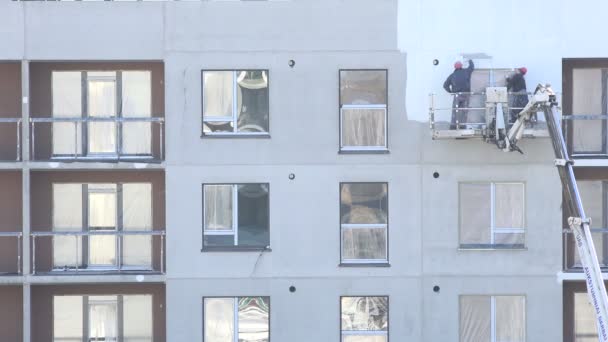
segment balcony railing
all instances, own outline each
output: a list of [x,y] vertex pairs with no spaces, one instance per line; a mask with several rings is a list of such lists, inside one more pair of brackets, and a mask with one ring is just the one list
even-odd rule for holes
[[[2,138],[2,144],[5,144],[5,146],[9,146],[7,150],[3,148],[0,154],[0,160],[7,161],[21,161],[21,128],[22,118],[0,118],[0,138],[9,137],[10,141],[5,141]],[[9,155],[13,153],[9,151],[13,148],[11,146],[14,142],[15,150],[14,157]],[[10,126],[14,126],[14,130]],[[14,138],[10,136],[14,134]],[[12,139],[16,139],[13,141]]]
[[[15,274],[22,275],[22,232],[0,232],[0,244],[2,252],[3,252],[1,265],[0,274],[5,275]],[[8,255],[7,250],[12,254],[16,251],[15,268],[8,266],[14,262],[10,260],[10,255]]]
[[573,115],[563,115],[562,118],[568,144],[568,148],[573,158],[608,158],[608,114],[577,114]]
[[[164,160],[164,118],[158,117],[46,117],[42,118],[30,118],[31,154],[33,160],[112,161],[127,161],[160,162]],[[92,125],[111,124],[103,127],[101,131],[106,130],[108,134],[102,134],[94,139],[92,135]],[[57,137],[52,136],[57,129]],[[99,130],[95,133],[100,134]]]
[[[164,256],[165,250],[165,231],[153,230],[146,231],[48,231],[31,233],[32,243],[32,274],[49,273],[53,274],[86,273],[104,273],[108,274],[127,273],[139,273],[144,272],[165,274]],[[124,261],[129,251],[124,249],[125,241],[127,237],[150,237],[149,246],[150,257],[146,265],[125,265]],[[99,265],[92,265],[88,257],[91,249],[91,237],[114,237],[114,260],[111,264]],[[73,247],[56,250],[53,242],[55,238],[73,238]],[[58,252],[75,261],[69,265],[55,265],[54,255]],[[145,246],[130,246],[131,252],[144,250]],[[39,254],[46,254],[41,261]],[[41,266],[45,269],[40,271]]]
[[[486,131],[491,128],[487,118],[486,93],[480,92],[476,93],[455,93],[451,94],[447,93],[440,95],[430,93],[429,120],[430,127],[434,139],[465,138],[482,138],[486,135]],[[524,137],[548,137],[548,133],[546,123],[540,112],[527,126],[524,131]],[[497,117],[498,123],[503,123],[507,130],[509,129],[514,122],[514,116],[522,110],[524,105],[510,105],[518,102],[510,100],[509,104],[505,104],[501,106],[503,117]],[[512,93],[508,93],[510,99],[520,96],[529,96],[532,94]]]

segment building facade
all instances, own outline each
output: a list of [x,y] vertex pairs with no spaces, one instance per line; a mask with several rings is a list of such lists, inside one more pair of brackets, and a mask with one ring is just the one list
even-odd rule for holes
[[549,138],[526,138],[519,144],[526,154],[504,153],[479,139],[432,140],[429,128],[429,93],[436,121],[450,122],[451,98],[441,87],[455,60],[473,58],[472,92],[501,84],[516,67],[527,66],[528,91],[538,82],[549,82],[560,95],[564,115],[595,114],[587,120],[563,120],[588,214],[593,218],[598,254],[603,264],[606,258],[603,227],[607,214],[606,137],[608,48],[598,42],[604,4],[593,3],[597,10],[561,0],[550,5],[518,1],[502,4],[478,0],[462,5],[447,0],[103,1],[5,1],[0,2],[0,231],[0,341],[109,341],[168,342],[263,341],[591,341],[596,333],[580,267],[561,207],[562,194]]

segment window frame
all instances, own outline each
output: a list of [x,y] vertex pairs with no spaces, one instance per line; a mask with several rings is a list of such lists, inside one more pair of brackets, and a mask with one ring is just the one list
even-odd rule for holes
[[[51,183],[51,227],[52,231],[59,232],[63,231],[54,229],[55,202],[53,194],[55,185],[81,185],[82,205],[81,211],[82,219],[80,230],[75,232],[107,231],[124,232],[123,215],[122,211],[124,206],[123,191],[123,185],[128,184],[149,184],[151,188],[150,197],[150,202],[151,224],[150,231],[154,231],[154,185],[150,182],[83,182],[77,181],[75,182],[55,182]],[[77,236],[75,238],[80,247],[76,256],[78,266],[74,267],[68,267],[69,270],[85,271],[154,271],[154,263],[155,259],[154,246],[154,242],[151,234],[150,245],[151,258],[149,265],[139,265],[131,266],[123,265],[124,247],[124,236],[115,235],[115,253],[116,263],[112,265],[102,265],[90,264],[91,254],[90,241],[93,235]],[[116,226],[112,229],[91,229],[90,225],[89,204],[91,193],[111,193],[115,193],[116,199]],[[103,191],[89,191],[89,185],[98,185],[101,184],[110,184],[115,186],[115,192],[107,190]],[[51,272],[60,271],[64,271],[66,267],[59,267],[55,265],[55,253],[52,251],[51,260]],[[98,236],[107,236],[105,235],[95,235]],[[54,243],[52,246],[54,250]]]
[[[152,306],[152,310],[150,312],[150,317],[151,329],[150,333],[151,341],[155,341],[156,337],[155,333],[154,304],[155,297],[154,294],[148,293],[127,293],[123,294],[53,294],[51,302],[52,322],[54,327],[55,299],[57,297],[82,297],[82,323],[82,334],[83,340],[90,341],[90,314],[90,302],[89,297],[115,297],[116,301],[117,313],[116,317],[117,321],[117,341],[123,341],[124,337],[124,296],[146,296],[150,297],[150,302]],[[52,328],[52,341],[56,340],[54,328]]]
[[[271,98],[270,94],[271,84],[271,80],[270,69],[256,68],[242,68],[238,69],[202,69],[200,81],[201,89],[201,138],[270,138],[271,124]],[[238,120],[237,101],[238,103],[237,92],[238,88],[237,75],[240,71],[254,71],[266,72],[267,77],[268,91],[267,99],[268,105],[268,128],[267,132],[238,132]],[[204,93],[205,89],[204,80],[204,76],[205,72],[232,72],[233,76],[232,81],[233,85],[232,90],[233,99],[232,106],[232,116],[220,117],[216,119],[206,120],[204,113]],[[204,129],[205,122],[231,122],[233,126],[233,132],[205,132]]]
[[[527,250],[528,233],[527,228],[527,211],[526,190],[527,186],[525,181],[462,181],[458,183],[458,249],[463,251],[472,250]],[[490,226],[488,227],[490,231],[490,242],[486,244],[482,244],[462,243],[462,203],[461,199],[463,185],[490,185]],[[523,228],[495,228],[496,208],[495,188],[497,184],[502,185],[522,185],[522,193],[523,223],[522,221]],[[523,234],[524,244],[498,244],[494,243],[495,239],[495,234]],[[496,233],[497,230],[501,232]]]
[[[116,147],[115,152],[108,153],[104,152],[90,152],[89,145],[89,126],[93,121],[87,121],[76,124],[75,139],[75,149],[77,153],[63,154],[55,154],[51,147],[51,160],[55,160],[74,159],[75,155],[80,158],[99,160],[122,158],[131,158],[148,159],[153,157],[154,141],[150,139],[150,153],[139,154],[127,153],[123,151],[123,122],[117,120],[125,118],[122,108],[123,98],[123,72],[147,72],[150,76],[150,87],[151,99],[149,106],[150,118],[155,117],[153,110],[153,92],[152,71],[144,69],[123,69],[101,70],[96,69],[84,70],[56,69],[51,71],[51,90],[50,94],[51,102],[51,109],[53,106],[53,89],[52,78],[53,73],[74,72],[79,72],[81,83],[80,89],[81,103],[81,109],[80,116],[74,115],[74,118],[79,118],[88,119],[92,117],[89,110],[89,81],[95,81],[102,82],[113,80],[115,88],[115,115],[104,117],[116,119],[116,121],[101,121],[115,124],[115,139]],[[89,76],[89,73],[104,73],[103,72],[114,73],[114,77],[106,76]],[[78,140],[78,127],[80,130],[80,144],[77,144]],[[51,142],[53,138],[53,128],[51,128]],[[54,118],[54,114],[51,110],[51,118]],[[149,129],[153,130],[153,126]]]
[[[338,219],[339,225],[339,235],[340,247],[339,255],[340,261],[339,266],[344,267],[390,267],[389,250],[389,237],[390,215],[389,211],[390,201],[389,195],[390,197],[389,183],[380,181],[374,182],[356,181],[350,182],[340,182],[338,191],[339,197],[339,215]],[[341,205],[342,201],[342,186],[346,184],[385,184],[387,189],[387,219],[386,224],[342,224],[342,218],[343,214]],[[342,255],[343,249],[342,247],[343,243],[343,227],[350,229],[366,228],[369,229],[385,229],[386,248],[385,255],[385,259],[344,259]]]
[[496,297],[522,297],[524,304],[523,316],[524,328],[524,342],[528,342],[528,326],[527,322],[528,300],[526,294],[460,294],[458,297],[458,328],[459,342],[468,342],[466,341],[461,341],[462,331],[462,297],[490,297],[490,333],[491,338],[489,342],[501,342],[496,340]]
[[[390,320],[390,295],[342,295],[339,297],[340,333],[340,342],[344,341],[343,340],[344,336],[359,336],[363,335],[372,336],[386,336],[386,342],[390,342],[390,329],[391,325]],[[367,330],[363,330],[359,331],[355,330],[344,330],[342,319],[342,302],[343,298],[365,298],[368,297],[382,297],[386,298],[387,306],[386,317],[387,315],[387,328],[386,332],[374,330],[375,331]]]
[[233,334],[234,338],[234,342],[238,342],[238,303],[240,298],[256,298],[254,297],[266,298],[268,302],[268,342],[270,342],[272,338],[272,327],[271,323],[272,319],[272,308],[271,297],[270,295],[254,296],[223,296],[220,295],[216,296],[202,296],[202,342],[205,342],[205,322],[206,318],[205,301],[207,299],[233,299],[234,301],[233,311],[234,317],[234,329]]
[[[380,154],[389,153],[389,72],[389,68],[363,68],[359,69],[353,68],[338,69],[338,94],[339,130],[338,138],[339,154]],[[345,146],[343,143],[343,124],[344,110],[346,109],[384,109],[384,118],[385,122],[384,133],[384,146]],[[355,72],[357,71],[364,72],[383,71],[385,74],[386,104],[380,104],[356,105],[344,104],[342,102],[342,91],[341,87],[342,81],[342,72]]]
[[[270,182],[253,182],[231,183],[225,182],[227,183],[202,183],[202,245],[201,252],[219,252],[230,251],[238,252],[249,251],[271,251],[270,238],[271,227],[270,204]],[[240,246],[237,244],[238,240],[238,233],[239,229],[238,222],[238,185],[265,185],[268,189],[268,208],[267,212],[268,222],[268,232],[269,240],[267,246]],[[232,230],[217,230],[208,233],[206,229],[206,217],[205,186],[219,186],[225,185],[232,187],[232,200],[233,206],[232,211]],[[233,235],[235,244],[231,246],[205,246],[205,235],[216,236],[226,236]],[[234,232],[231,234],[227,234],[230,232]]]

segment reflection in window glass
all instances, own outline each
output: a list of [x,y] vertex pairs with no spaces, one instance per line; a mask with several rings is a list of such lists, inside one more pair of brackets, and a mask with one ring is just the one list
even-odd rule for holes
[[343,263],[370,262],[385,262],[389,259],[387,255],[388,213],[388,183],[342,183],[340,188],[341,214],[341,258]]
[[223,298],[204,298],[204,310],[203,314],[204,318],[204,342],[269,342],[269,322],[270,302],[269,297],[225,297]]
[[203,134],[235,134],[267,134],[269,130],[269,101],[268,70],[237,70],[235,71],[202,71],[203,87]]
[[363,342],[376,341],[388,341],[388,297],[383,296],[381,297],[341,297],[341,329],[342,341],[359,341]]
[[269,246],[269,184],[251,184],[207,184],[203,185],[204,199],[204,247],[235,247],[264,248]]
[[341,129],[340,138],[342,150],[386,150],[387,144],[387,70],[340,70],[340,115]]
[[460,248],[523,248],[525,244],[525,200],[523,183],[463,183],[459,184],[460,192],[459,196],[460,218]]

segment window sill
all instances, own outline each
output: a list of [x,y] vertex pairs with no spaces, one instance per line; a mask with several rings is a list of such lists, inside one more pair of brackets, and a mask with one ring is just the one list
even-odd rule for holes
[[237,133],[207,134],[203,133],[202,135],[201,133],[201,138],[206,139],[270,139],[271,137],[269,133],[267,134],[249,134]]
[[272,249],[269,247],[230,247],[226,246],[228,247],[205,247],[201,249],[202,254],[203,253],[214,252],[272,252]]
[[525,246],[519,245],[477,245],[469,246],[463,245],[465,246],[459,246],[458,249],[460,251],[526,251],[529,249]]
[[390,153],[389,149],[366,150],[347,149],[340,149],[337,154],[388,154]]
[[374,263],[375,262],[370,262],[368,263],[341,263],[337,266],[342,267],[391,267],[390,263],[386,262]]

